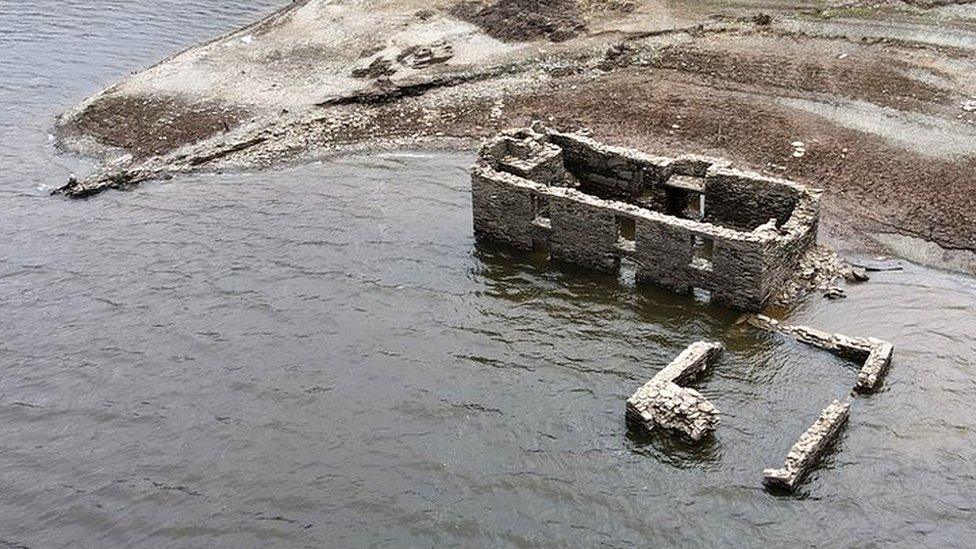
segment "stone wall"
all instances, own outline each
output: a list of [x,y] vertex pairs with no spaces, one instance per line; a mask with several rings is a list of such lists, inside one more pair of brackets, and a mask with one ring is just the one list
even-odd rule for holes
[[[527,130],[506,133],[485,147],[472,175],[475,232],[529,251],[540,240],[548,240],[552,258],[606,272],[616,272],[621,257],[630,257],[637,262],[637,281],[685,294],[697,287],[709,291],[713,301],[744,310],[759,311],[796,268],[800,258],[816,240],[819,195],[789,182],[731,170],[719,160],[696,156],[669,159],[602,145],[588,138],[571,134]],[[694,194],[704,190],[707,218],[728,220],[749,230],[681,217],[670,202],[677,192]],[[622,222],[633,223],[635,234],[631,241],[619,231]],[[776,224],[753,223],[766,216],[785,216]],[[743,197],[748,188],[755,188],[756,196]],[[733,208],[733,199],[745,201]]]
[[711,168],[705,177],[705,188],[708,221],[724,226],[746,231],[750,231],[775,218],[779,227],[788,221],[803,192],[802,188],[788,181],[742,172],[729,168]]
[[878,389],[890,365],[895,347],[889,342],[872,337],[853,337],[837,333],[830,333],[811,327],[798,325],[794,326],[783,324],[776,320],[764,315],[750,315],[745,320],[751,326],[768,331],[777,332],[790,336],[803,343],[826,350],[844,358],[860,363],[861,367],[858,374],[855,390],[861,392],[873,392]]
[[590,200],[588,196],[576,192],[571,196],[562,196],[555,193],[544,193],[548,199],[551,217],[550,253],[554,260],[563,261],[605,272],[615,272],[619,267],[619,252],[617,248],[618,235],[616,218],[617,210],[604,201]]
[[686,383],[699,376],[715,361],[724,349],[722,343],[699,341],[690,345],[654,377],[654,380],[664,382],[673,382],[680,385]]
[[[581,190],[598,197],[624,200],[629,202],[639,200],[646,189],[658,185],[670,176],[670,159],[650,156],[628,149],[607,146],[583,136],[551,131],[548,135],[549,142],[563,149],[565,167],[580,183]],[[663,194],[658,197],[657,208],[663,208]]]
[[719,422],[719,412],[709,400],[693,389],[682,387],[678,383],[686,383],[705,372],[721,353],[724,347],[719,343],[699,341],[691,345],[629,398],[626,404],[626,416],[629,423],[649,432],[657,428],[682,433],[696,442],[713,431]]
[[474,230],[477,235],[485,236],[523,250],[533,250],[533,223],[534,217],[532,199],[533,194],[530,182],[512,175],[483,166],[481,169],[475,169],[472,174],[472,189]]
[[767,487],[784,489],[790,491],[794,490],[802,479],[816,463],[818,459],[840,432],[841,428],[848,418],[850,404],[834,400],[821,414],[814,424],[805,432],[801,436],[788,453],[782,468],[776,469],[766,469],[763,473],[763,481]]

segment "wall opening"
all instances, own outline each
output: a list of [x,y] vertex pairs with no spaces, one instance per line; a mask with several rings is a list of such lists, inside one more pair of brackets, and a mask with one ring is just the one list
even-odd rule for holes
[[707,237],[696,235],[692,237],[692,246],[693,252],[692,257],[691,266],[700,270],[709,271],[713,271],[714,239]]
[[636,261],[629,258],[621,258],[618,276],[618,279],[621,285],[632,287],[636,286],[636,282],[638,267],[638,265]]
[[660,191],[656,190],[652,187],[646,185],[641,188],[640,195],[636,202],[638,206],[649,209],[653,211],[662,211],[662,207],[667,205],[661,203],[662,197]]
[[549,198],[538,195],[533,195],[532,200],[533,222],[536,224],[546,226],[551,226]]
[[636,220],[628,217],[617,215],[616,219],[617,237],[618,243],[625,244],[629,244],[631,248],[635,244],[636,236]]
[[533,241],[533,250],[531,254],[533,261],[541,263],[549,261],[551,257],[550,244],[548,240],[536,238]]
[[704,217],[705,200],[703,193],[683,189],[673,188],[669,188],[665,190],[667,195],[666,213],[672,216],[697,221],[701,221]]

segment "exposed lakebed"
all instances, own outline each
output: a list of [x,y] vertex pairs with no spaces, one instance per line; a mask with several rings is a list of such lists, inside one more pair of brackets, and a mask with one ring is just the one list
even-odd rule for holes
[[[547,264],[542,258],[477,244],[472,235],[468,167],[474,154],[407,152],[343,157],[329,162],[251,174],[194,175],[79,202],[50,197],[47,190],[84,163],[55,153],[47,135],[55,113],[124,73],[179,47],[232,28],[283,2],[254,2],[236,12],[217,0],[96,3],[73,1],[0,5],[3,47],[15,54],[0,61],[0,232],[0,545],[48,546],[445,545],[767,546],[788,540],[821,544],[967,545],[976,535],[972,522],[975,455],[976,281],[907,264],[905,271],[877,273],[839,302],[813,299],[790,315],[790,321],[854,335],[873,335],[896,343],[896,356],[882,392],[854,399],[850,420],[834,453],[793,498],[770,495],[760,488],[762,468],[778,465],[794,440],[830,400],[850,392],[857,367],[781,337],[739,328],[733,313],[655,290],[637,289],[627,280]],[[623,400],[693,340],[722,340],[728,351],[698,387],[725,413],[714,441],[694,446],[627,434]],[[188,10],[207,24],[187,26]]]

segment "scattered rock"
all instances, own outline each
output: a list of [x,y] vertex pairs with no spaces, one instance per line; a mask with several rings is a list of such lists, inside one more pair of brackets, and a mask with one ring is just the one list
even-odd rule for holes
[[446,62],[454,56],[454,52],[452,46],[444,42],[439,42],[424,46],[412,46],[405,49],[397,56],[397,61],[406,66],[416,69],[424,68],[432,65]]
[[835,288],[838,280],[843,277],[850,267],[846,265],[836,253],[824,246],[812,246],[801,259],[794,276],[785,282],[776,298],[776,304],[787,305],[797,302],[804,296],[819,292],[829,292],[831,288]]
[[794,141],[791,145],[793,148],[792,156],[795,158],[800,158],[804,156],[806,152],[806,146],[804,142],[800,141]]
[[356,78],[378,78],[386,76],[390,76],[396,73],[396,69],[393,65],[393,61],[382,57],[376,57],[369,65],[357,67],[351,71],[351,75]]
[[767,26],[771,24],[773,19],[771,15],[766,13],[761,12],[755,15],[752,19],[753,23],[759,26]]
[[852,266],[844,270],[843,277],[849,282],[857,283],[871,280],[865,268],[856,266]]
[[610,45],[605,52],[602,60],[599,65],[600,69],[606,71],[628,65],[632,57],[636,50],[632,45],[625,42]]
[[827,289],[824,293],[824,297],[832,300],[847,298],[845,290],[841,288],[836,286],[832,286]]
[[631,0],[579,0],[579,5],[582,10],[588,13],[601,12],[609,12],[632,13],[636,8],[636,3]]

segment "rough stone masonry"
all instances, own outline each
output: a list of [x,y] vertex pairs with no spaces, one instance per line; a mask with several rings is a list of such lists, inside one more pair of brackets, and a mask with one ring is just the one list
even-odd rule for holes
[[840,432],[841,428],[848,418],[850,404],[841,402],[835,399],[828,407],[823,410],[819,417],[809,429],[804,432],[788,453],[783,467],[778,469],[766,469],[763,473],[764,483],[767,487],[784,489],[793,491],[801,480],[812,468],[816,463],[819,457]]
[[855,391],[868,393],[877,391],[890,365],[894,350],[893,343],[872,337],[853,337],[837,333],[832,334],[811,327],[786,325],[764,315],[750,315],[744,320],[751,326],[771,332],[778,332],[793,337],[803,343],[826,350],[844,358],[861,363],[855,387]]
[[682,387],[678,383],[685,383],[703,373],[722,352],[723,346],[719,343],[700,341],[692,344],[648,382],[636,391],[626,402],[627,421],[650,432],[659,427],[665,430],[683,433],[696,442],[714,430],[719,421],[719,411],[702,395],[693,389]]
[[727,161],[693,155],[672,158],[652,156],[628,149],[606,146],[587,137],[536,126],[502,133],[483,147],[472,171],[472,193],[475,233],[526,250],[548,247],[551,258],[606,272],[617,272],[622,258],[635,261],[637,282],[657,285],[683,294],[698,288],[707,291],[715,303],[758,312],[796,270],[801,257],[817,239],[821,192],[788,181],[732,169]]

